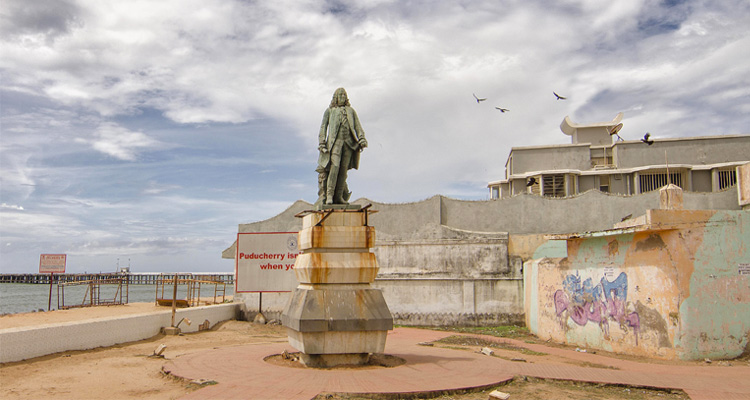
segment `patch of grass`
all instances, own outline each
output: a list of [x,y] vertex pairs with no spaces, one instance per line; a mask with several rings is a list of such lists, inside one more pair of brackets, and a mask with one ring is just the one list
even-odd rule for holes
[[542,356],[547,355],[547,353],[537,352],[521,347],[506,343],[492,341],[477,337],[456,335],[454,336],[450,336],[436,341],[433,343],[437,343],[451,345],[474,346],[487,347],[512,351],[516,351],[526,355],[531,355]]
[[478,334],[487,335],[497,337],[519,339],[533,340],[537,338],[525,327],[512,325],[500,325],[502,326],[484,327],[448,327],[432,328],[436,330]]
[[467,347],[457,346],[450,345],[446,345],[448,346],[443,346],[443,348],[451,349],[456,350],[471,350]]
[[313,400],[382,400],[411,399],[418,400],[427,399],[450,400],[486,400],[491,391],[498,390],[511,394],[511,399],[543,399],[547,398],[579,400],[605,399],[610,400],[689,400],[689,396],[680,390],[669,390],[628,386],[545,379],[521,376],[517,376],[511,380],[502,384],[468,389],[430,392],[396,393],[379,393],[375,394],[355,393],[322,393],[316,396]]
[[595,363],[593,363],[587,361],[585,362],[570,363],[572,364],[590,368],[596,368],[605,369],[620,370],[620,368],[613,366]]

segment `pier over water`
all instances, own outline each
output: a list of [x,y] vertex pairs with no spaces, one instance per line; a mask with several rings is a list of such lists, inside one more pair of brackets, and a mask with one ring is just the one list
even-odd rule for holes
[[[124,279],[123,283],[132,284],[155,285],[158,280],[163,279],[174,279],[175,273],[114,273],[78,273],[50,274],[28,273],[14,273],[0,274],[0,283],[39,284],[50,284],[50,279],[52,279],[52,283],[59,283],[83,281],[114,279]],[[234,273],[227,273],[202,272],[198,273],[176,273],[177,279],[192,279],[206,281],[215,281],[234,285]]]

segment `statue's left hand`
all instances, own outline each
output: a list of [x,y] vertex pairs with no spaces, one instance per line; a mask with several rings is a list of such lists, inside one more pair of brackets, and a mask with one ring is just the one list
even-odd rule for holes
[[368,144],[365,138],[360,138],[362,139],[359,139],[358,143],[361,148],[365,148],[368,147]]

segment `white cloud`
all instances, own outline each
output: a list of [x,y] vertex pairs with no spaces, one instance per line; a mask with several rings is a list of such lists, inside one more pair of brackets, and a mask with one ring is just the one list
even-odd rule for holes
[[[566,114],[579,123],[608,120],[625,110],[623,136],[640,137],[646,129],[662,137],[749,132],[750,84],[750,6],[744,1],[711,2],[601,1],[587,0],[503,2],[493,1],[415,3],[391,1],[322,2],[189,0],[108,2],[89,0],[62,2],[9,1],[3,9],[0,41],[3,97],[0,166],[3,200],[7,205],[22,204],[33,222],[66,225],[66,235],[83,237],[70,248],[96,248],[97,254],[180,245],[200,236],[199,225],[219,236],[239,223],[268,218],[298,199],[316,200],[315,151],[321,116],[336,87],[346,87],[371,143],[362,155],[361,169],[349,174],[353,196],[388,202],[416,201],[438,193],[484,199],[486,182],[501,177],[510,147],[568,142],[558,126]],[[32,240],[22,234],[27,222],[12,218],[13,248]],[[123,227],[125,231],[102,240],[89,232],[106,233]],[[552,90],[568,95],[567,101],[555,101]],[[477,105],[472,92],[490,99]],[[511,109],[502,115],[493,106]]]
[[78,139],[77,141],[90,144],[96,150],[121,160],[130,161],[135,161],[139,150],[150,149],[160,145],[158,141],[151,138],[141,132],[134,132],[112,123],[104,123],[96,130],[94,139]]

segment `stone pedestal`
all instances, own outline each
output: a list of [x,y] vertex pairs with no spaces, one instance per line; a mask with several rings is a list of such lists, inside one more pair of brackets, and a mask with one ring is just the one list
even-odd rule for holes
[[305,365],[313,367],[329,367],[346,364],[366,364],[370,354],[384,352],[387,331],[393,329],[393,319],[380,290],[369,287],[379,271],[375,255],[370,250],[375,244],[375,228],[368,225],[368,214],[373,212],[366,209],[332,209],[307,213],[303,217],[303,227],[299,234],[298,246],[302,253],[295,259],[295,273],[300,283],[293,293],[282,315],[282,323],[287,329],[289,343],[302,353],[301,360]]

